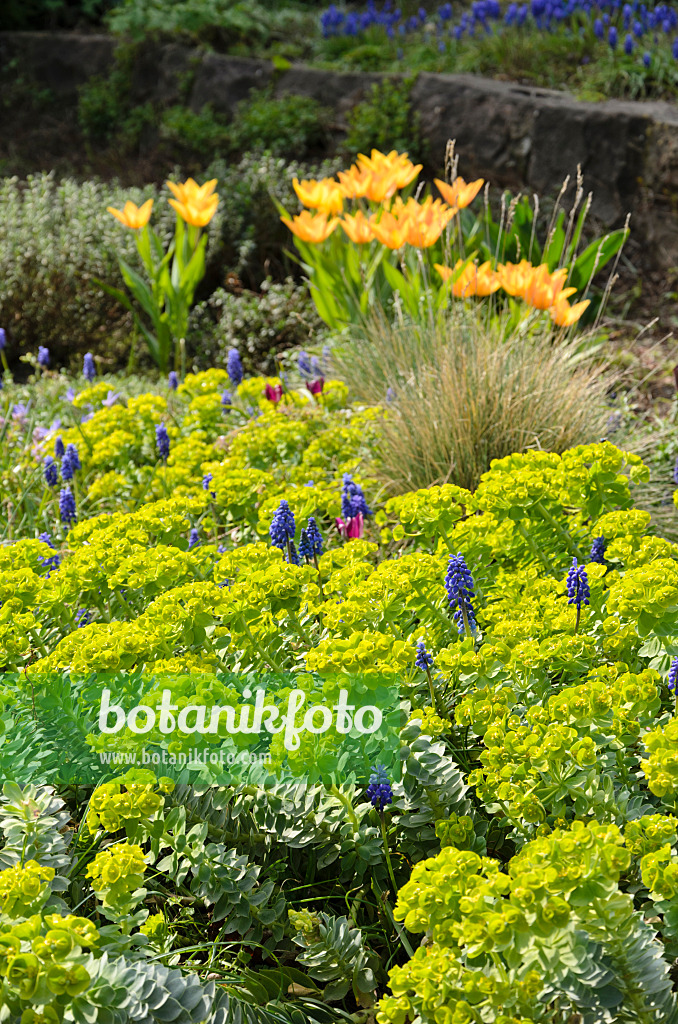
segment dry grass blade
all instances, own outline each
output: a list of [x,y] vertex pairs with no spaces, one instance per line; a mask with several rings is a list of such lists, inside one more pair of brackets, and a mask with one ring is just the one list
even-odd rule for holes
[[560,452],[576,444],[601,438],[607,414],[602,400],[612,381],[600,363],[582,355],[582,340],[554,342],[540,330],[502,337],[502,324],[484,319],[470,307],[454,306],[447,320],[428,326],[405,325],[394,327],[375,317],[362,336],[336,352],[337,367],[357,398],[369,403],[383,402],[388,389],[393,389],[379,453],[379,473],[387,490],[395,493],[449,481],[473,489],[493,459],[533,448]]

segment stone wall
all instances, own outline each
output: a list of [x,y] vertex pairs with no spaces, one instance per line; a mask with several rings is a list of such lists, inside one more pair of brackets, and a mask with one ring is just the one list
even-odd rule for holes
[[[609,101],[595,104],[577,101],[566,94],[466,75],[420,74],[411,95],[432,155],[442,163],[448,139],[456,139],[460,173],[467,177],[483,176],[498,186],[529,190],[544,196],[557,194],[566,174],[575,180],[578,164],[583,172],[585,190],[593,192],[593,214],[608,228],[620,226],[631,212],[633,236],[642,243],[646,264],[667,268],[678,264],[678,109],[674,104]],[[229,115],[250,90],[272,83],[276,94],[295,93],[317,99],[337,111],[338,119],[363,97],[378,74],[329,72],[296,65],[281,73],[270,62],[205,53],[172,44],[144,50],[133,70],[133,95],[138,102],[155,100],[178,103],[181,84],[190,79],[188,102],[197,111],[208,101],[218,111]],[[114,43],[106,36],[32,33],[0,33],[0,67],[15,57],[41,85],[52,90],[61,104],[76,106],[78,87],[92,75],[104,73],[113,60]]]

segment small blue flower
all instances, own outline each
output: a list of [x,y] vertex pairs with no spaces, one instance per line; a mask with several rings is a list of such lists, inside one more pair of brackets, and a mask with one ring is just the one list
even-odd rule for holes
[[668,687],[670,691],[675,691],[678,680],[678,657],[674,657],[671,662],[671,663],[668,675]]
[[283,499],[280,504],[273,517],[269,530],[272,544],[277,547],[284,549],[289,542],[293,540],[296,528],[294,516],[287,501]]
[[61,470],[61,474],[64,481],[68,481],[72,479],[75,471],[81,468],[81,464],[79,458],[77,448],[74,444],[69,443],[66,448],[62,459]]
[[568,597],[568,604],[575,604],[579,613],[582,604],[589,605],[590,593],[589,583],[587,573],[584,565],[579,566],[575,557],[568,573],[566,584]]
[[373,767],[366,793],[372,804],[379,812],[383,812],[384,807],[388,804],[392,803],[393,796],[391,784],[386,769],[384,765]]
[[166,461],[169,455],[170,449],[170,440],[165,426],[162,422],[156,426],[156,443],[159,455],[162,460]]
[[673,481],[678,487],[678,455],[675,460],[673,471]]
[[643,64],[646,69],[650,67],[651,63],[651,57],[650,53],[646,51],[643,55]]
[[417,647],[415,661],[415,667],[423,671],[429,671],[434,665],[434,659],[426,650],[424,639],[420,638],[417,642]]
[[615,26],[610,26],[608,34],[608,43],[611,49],[615,49],[617,45],[618,39],[618,35],[617,30]]
[[227,371],[233,385],[236,387],[242,382],[244,374],[242,364],[238,350],[235,348],[230,348],[228,353],[227,364]]
[[672,46],[672,55],[674,59],[678,60],[678,38],[676,38],[673,43]]
[[342,516],[345,521],[353,518],[360,514],[367,517],[372,515],[372,511],[367,504],[361,486],[354,482],[351,475],[345,473],[343,476],[343,488],[341,500]]
[[87,625],[92,621],[93,615],[91,611],[85,608],[81,608],[76,612],[75,619],[78,628],[82,628]]
[[91,383],[96,376],[96,371],[94,359],[92,353],[89,352],[84,355],[83,370],[83,376]]
[[198,529],[194,527],[190,531],[189,538],[189,542],[188,546],[189,550],[200,544],[200,540],[199,533]]
[[233,401],[231,392],[227,390],[222,393],[221,400],[221,404],[224,408],[232,406]]
[[590,555],[590,561],[602,564],[605,564],[605,551],[607,543],[605,537],[601,535],[593,540]]
[[624,48],[625,54],[628,56],[632,55],[634,47],[633,37],[629,34],[627,34],[625,39]]
[[52,456],[46,456],[44,460],[44,477],[48,486],[55,487],[58,482],[58,467]]
[[38,353],[37,361],[38,365],[44,368],[48,368],[50,361],[50,356],[49,349],[44,346],[39,346]]
[[311,377],[313,374],[311,361],[307,353],[303,350],[298,353],[297,361],[298,369],[301,376],[305,377]]
[[316,556],[321,555],[323,550],[323,540],[314,517],[309,517],[307,527],[301,530],[299,549],[299,555],[309,561]]
[[173,370],[169,372],[168,379],[168,385],[171,390],[177,390],[179,384],[179,380],[177,372]]
[[453,617],[460,635],[464,633],[466,626],[464,619],[465,614],[471,633],[475,634],[477,626],[472,601],[475,595],[475,585],[472,576],[463,556],[459,553],[450,556],[447,573],[444,584],[447,591],[450,608],[455,610]]
[[0,328],[0,352],[6,347],[6,332],[4,328]]
[[202,483],[203,489],[210,492],[210,497],[216,498],[216,493],[209,488],[211,484],[213,479],[213,473],[208,473],[204,475]]
[[597,38],[602,39],[604,35],[604,30],[603,23],[600,18],[595,18],[593,27],[594,33]]
[[70,488],[67,487],[61,490],[59,500],[59,510],[62,523],[67,527],[77,518],[75,500]]

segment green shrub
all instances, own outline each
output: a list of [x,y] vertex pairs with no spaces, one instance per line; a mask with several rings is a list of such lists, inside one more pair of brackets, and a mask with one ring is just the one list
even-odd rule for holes
[[457,301],[438,324],[393,326],[376,317],[360,336],[333,350],[333,363],[358,401],[386,402],[389,412],[379,453],[379,472],[389,490],[396,492],[449,482],[469,488],[474,487],[493,459],[534,448],[559,452],[571,446],[600,438],[607,413],[602,402],[609,383],[603,374],[582,360],[581,340],[552,345],[541,329],[507,333],[504,325],[480,310]]
[[300,286],[288,277],[283,283],[273,283],[269,278],[260,285],[260,294],[248,291],[236,295],[219,288],[204,302],[194,307],[190,319],[188,342],[189,351],[194,357],[194,363],[200,368],[225,365],[229,347],[238,347],[246,367],[272,373],[276,370],[275,353],[291,347],[317,343],[325,328],[317,314],[305,285]]
[[198,113],[184,106],[176,105],[163,111],[160,121],[160,137],[180,147],[196,153],[210,152],[216,154],[228,148],[229,134],[225,123],[207,104]]
[[327,161],[318,167],[285,160],[268,154],[246,154],[238,164],[231,164],[222,159],[213,161],[204,173],[206,178],[217,177],[219,182],[221,221],[221,264],[236,272],[249,286],[257,287],[260,281],[271,273],[276,277],[282,277],[291,270],[295,262],[284,255],[284,251],[289,244],[289,231],[280,221],[273,198],[288,209],[297,210],[298,201],[292,185],[293,178],[321,177],[335,174],[341,163]]
[[[129,333],[130,321],[127,313],[92,281],[95,277],[120,288],[122,284],[117,262],[118,253],[135,266],[139,264],[132,233],[123,229],[105,209],[110,205],[120,209],[128,198],[139,204],[146,198],[155,197],[154,223],[167,244],[173,233],[175,214],[155,187],[129,188],[89,181],[79,183],[69,178],[58,182],[53,175],[43,173],[22,182],[16,178],[0,179],[0,206],[4,211],[0,224],[0,323],[10,330],[11,353],[35,349],[40,344],[51,348],[54,364],[65,362],[79,363],[83,351],[99,352],[114,363],[128,346],[128,337],[116,348],[115,339]],[[216,250],[221,220],[219,212],[209,230]]]
[[257,3],[240,0],[124,0],[107,16],[107,24],[112,33],[138,40],[154,34],[184,34],[211,45],[216,45],[221,42],[231,43],[243,39],[262,42],[268,35],[265,13]]
[[253,92],[239,104],[230,129],[231,146],[238,152],[267,151],[276,156],[294,156],[301,159],[327,146],[330,112],[313,98],[290,94],[274,99],[271,89],[267,88],[258,92]]
[[83,22],[98,22],[106,9],[111,7],[115,0],[3,0],[0,10],[0,30],[28,30],[55,29],[61,27],[72,27]]
[[421,132],[420,117],[418,113],[413,112],[410,96],[414,77],[385,79],[373,84],[366,98],[354,107],[347,117],[349,128],[344,144],[344,149],[351,158],[358,152],[369,153],[373,147],[387,153],[392,150],[406,151],[414,162],[425,158],[425,147]]

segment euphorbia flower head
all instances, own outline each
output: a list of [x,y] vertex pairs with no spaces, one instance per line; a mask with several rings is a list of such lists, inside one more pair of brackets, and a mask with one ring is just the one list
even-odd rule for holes
[[125,204],[122,211],[116,209],[112,207],[107,207],[107,211],[119,220],[124,226],[134,230],[141,229],[147,225],[151,215],[154,200],[152,198],[145,201],[140,207],[128,200]]
[[333,232],[339,223],[339,218],[333,217],[328,219],[327,215],[320,213],[314,215],[309,210],[303,210],[300,214],[292,218],[286,217],[281,217],[282,222],[302,241],[317,244],[325,241]]
[[175,198],[169,200],[170,204],[184,221],[192,226],[205,227],[212,219],[218,206],[219,198],[214,192],[217,182],[216,178],[211,180],[200,186],[192,178],[188,178],[186,182],[177,184],[170,181],[166,182],[167,187],[172,191]]
[[475,198],[482,187],[484,183],[484,179],[478,179],[472,182],[466,183],[462,177],[458,177],[450,184],[438,179],[434,179],[434,182],[446,203],[453,208],[460,209],[466,208]]
[[324,214],[331,215],[341,213],[343,208],[344,196],[341,185],[332,178],[326,178],[319,180],[300,180],[293,178],[293,186],[298,198],[305,207],[315,209]]

